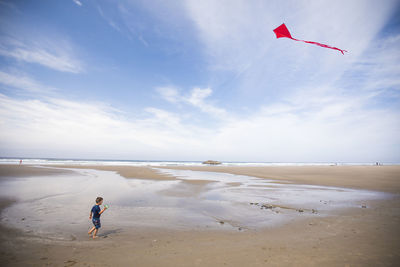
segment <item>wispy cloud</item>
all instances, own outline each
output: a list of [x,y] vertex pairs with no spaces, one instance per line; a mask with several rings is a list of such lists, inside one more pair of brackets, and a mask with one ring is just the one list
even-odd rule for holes
[[6,8],[13,11],[14,12],[21,14],[21,13],[17,6],[13,3],[12,2],[0,1],[0,5],[4,8]]
[[43,40],[31,42],[32,41],[21,41],[14,38],[6,37],[3,36],[0,40],[0,55],[13,58],[19,61],[38,64],[58,71],[74,73],[78,73],[83,72],[83,65],[81,61],[76,58],[73,54],[71,46],[66,42]]
[[12,73],[0,71],[0,83],[4,86],[15,88],[26,92],[35,92],[48,93],[54,91],[56,90],[52,88],[41,84],[30,77],[24,74],[18,73]]
[[79,6],[83,6],[82,5],[81,1],[77,0],[73,0],[74,3]]
[[121,29],[115,21],[108,16],[106,16],[102,8],[98,4],[97,9],[97,10],[100,15],[108,24],[110,26],[116,30],[117,31],[121,33],[122,33],[122,31]]
[[[246,1],[195,1],[185,1],[186,12],[193,22],[198,32],[198,37],[204,45],[204,50],[208,56],[210,69],[216,71],[216,76],[221,71],[227,71],[233,74],[226,79],[230,79],[230,87],[247,92],[276,91],[276,87],[280,88],[280,94],[284,94],[299,87],[311,85],[317,83],[326,85],[340,78],[365,51],[393,13],[397,1],[388,1],[383,5],[374,1],[332,1],[328,2],[318,1],[256,1],[251,4]],[[346,49],[350,52],[344,56],[319,47],[308,46],[287,40],[276,40],[272,30],[283,22],[288,25],[295,37],[324,42]]]
[[168,86],[164,86],[166,87],[160,87],[156,88],[156,90],[160,95],[163,99],[167,100],[168,102],[175,103],[179,102],[183,100],[183,98],[178,91],[178,89],[174,87]]
[[[400,69],[397,62],[400,62],[400,34],[395,34],[384,38],[382,38],[377,42],[373,43],[366,52],[364,57],[356,61],[347,75],[342,78],[344,83],[359,79],[357,91],[361,91],[364,93],[369,91],[373,91],[377,93],[387,93],[391,91],[398,94],[400,93]],[[351,90],[351,87],[346,89]],[[358,78],[360,76],[363,78]]]
[[156,89],[160,96],[169,102],[174,103],[183,103],[199,108],[203,112],[207,113],[215,117],[222,118],[226,118],[227,112],[222,108],[216,106],[206,101],[206,100],[212,93],[212,88],[200,88],[196,87],[191,90],[188,95],[184,95],[180,94],[177,88],[173,87],[160,87]]
[[187,42],[182,42],[181,38],[188,38],[187,34],[192,32],[190,22],[185,15],[185,9],[182,1],[171,1],[167,2],[158,0],[154,1],[147,1],[139,0],[137,1],[116,1],[112,4],[104,2],[98,3],[97,10],[100,15],[109,25],[131,41],[138,41],[146,47],[156,47],[169,53],[176,52],[177,49],[181,49]]
[[223,109],[215,106],[206,102],[205,99],[211,95],[213,91],[209,88],[194,88],[191,92],[191,94],[186,99],[186,101],[194,106],[199,108],[202,111],[218,117],[225,117],[227,112]]

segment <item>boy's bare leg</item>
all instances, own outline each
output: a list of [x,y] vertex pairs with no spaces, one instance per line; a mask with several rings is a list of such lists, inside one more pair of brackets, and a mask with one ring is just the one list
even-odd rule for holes
[[92,227],[88,233],[90,235],[95,229],[95,227]]
[[95,229],[93,233],[93,239],[97,238],[97,235],[98,229]]

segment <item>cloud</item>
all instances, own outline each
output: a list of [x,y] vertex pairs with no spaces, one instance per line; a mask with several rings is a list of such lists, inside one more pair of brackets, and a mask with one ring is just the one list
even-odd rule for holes
[[[182,112],[172,112],[153,107],[148,107],[134,117],[130,116],[103,103],[89,103],[66,100],[61,98],[29,99],[21,99],[0,95],[0,146],[3,156],[39,156],[144,159],[189,160],[201,160],[209,158],[215,158],[227,161],[306,161],[339,161],[363,161],[367,162],[380,161],[399,161],[398,145],[400,141],[400,116],[389,109],[378,109],[364,110],[369,98],[360,99],[334,96],[319,96],[299,98],[293,97],[288,103],[277,103],[272,106],[265,106],[248,116],[243,117],[230,114],[234,119],[223,120],[216,126],[196,125],[193,120],[187,120]],[[309,96],[314,94],[310,91]]]
[[167,128],[174,128],[178,127],[179,128],[181,124],[181,118],[176,114],[157,108],[151,107],[147,107],[144,111],[153,115],[153,116],[154,117],[147,121],[156,121],[161,124]]
[[83,72],[83,66],[82,62],[74,57],[71,45],[64,41],[51,41],[47,40],[33,41],[21,41],[14,38],[5,37],[3,36],[0,40],[0,56],[10,57],[23,62],[39,64],[48,68],[63,72],[78,73]]
[[78,0],[73,0],[74,3],[79,6],[82,6],[82,3]]
[[[5,156],[18,156],[187,160],[202,160],[210,158],[226,161],[309,161],[367,161],[400,161],[399,70],[399,35],[388,37],[376,36],[390,17],[394,2],[334,1],[329,2],[275,1],[209,1],[180,1],[174,4],[181,7],[162,12],[163,6],[152,9],[156,4],[146,1],[139,2],[159,20],[148,24],[139,16],[133,19],[137,6],[118,4],[122,18],[110,11],[109,26],[125,30],[131,35],[153,45],[156,30],[166,38],[192,38],[194,34],[201,42],[209,67],[204,87],[190,87],[189,91],[170,86],[155,88],[159,96],[175,106],[173,111],[149,103],[146,108],[132,114],[117,110],[106,104],[67,100],[63,96],[41,97],[33,95],[23,98],[0,95],[0,151]],[[62,72],[78,73],[83,71],[83,62],[76,60],[75,51],[69,43],[61,44],[62,50],[53,50],[57,45],[51,42],[1,41],[0,53],[23,62],[36,63]],[[276,40],[271,30],[285,21],[295,37],[318,41],[349,50],[345,56],[329,50],[285,40]],[[1,71],[0,82],[5,86],[31,92],[45,87],[25,74]],[[241,96],[254,96],[255,101],[247,103],[248,109],[243,115],[236,104],[244,102]],[[191,36],[175,25],[188,20],[185,26],[191,29]],[[170,26],[162,29],[160,21]],[[227,100],[218,97],[229,93]],[[236,103],[229,102],[235,97],[239,98]],[[173,34],[182,31],[185,35]]]
[[212,94],[212,90],[209,88],[194,88],[188,98],[186,98],[186,101],[194,106],[199,108],[202,111],[218,117],[225,117],[227,112],[223,109],[215,106],[206,102],[204,100]]
[[196,126],[182,125],[179,115],[155,108],[147,108],[139,118],[132,118],[103,103],[86,103],[51,97],[40,99],[36,98],[26,99],[13,98],[0,94],[0,144],[2,155],[9,155],[19,153],[26,155],[45,156],[89,157],[102,158],[108,157],[127,158],[132,157],[140,159],[149,158],[166,157],[172,147],[189,157],[189,152],[185,151],[184,147],[196,147],[198,142],[191,134],[195,132],[202,133],[202,129],[197,129]]
[[[363,54],[394,12],[396,1],[388,1],[383,4],[372,1],[268,1],[254,1],[250,4],[246,1],[200,1],[190,0],[184,2],[187,14],[195,26],[198,38],[204,45],[204,52],[208,55],[209,69],[215,72],[215,76],[220,77],[222,73],[232,73],[224,80],[229,84],[230,90],[235,89],[242,92],[259,94],[266,91],[270,94],[281,96],[300,87],[318,84],[328,85],[340,78]],[[344,57],[336,51],[325,49],[283,39],[276,40],[272,30],[283,22],[287,24],[294,37],[327,43],[350,51]]]
[[14,12],[21,14],[21,12],[17,6],[13,3],[4,1],[0,1],[0,5],[4,8],[6,8]]
[[179,102],[183,100],[182,96],[180,96],[178,91],[176,88],[172,87],[159,87],[155,89],[160,95],[163,98],[169,102],[174,103],[175,103]]
[[217,149],[216,153],[221,158],[234,154],[242,160],[249,159],[265,161],[279,162],[320,162],[341,161],[346,162],[359,161],[372,162],[376,160],[391,161],[399,161],[399,155],[392,143],[400,141],[396,136],[399,132],[399,117],[389,112],[367,112],[356,109],[349,113],[348,106],[338,103],[330,105],[316,113],[309,113],[305,117],[295,112],[279,113],[271,115],[260,113],[245,120],[238,120],[223,127],[218,133],[212,143]]
[[384,94],[392,91],[392,93],[399,92],[400,88],[400,69],[397,62],[400,62],[400,34],[394,34],[385,38],[381,38],[378,42],[373,43],[369,49],[366,52],[363,58],[356,61],[351,70],[344,78],[343,80],[349,80],[358,79],[352,77],[363,77],[359,83],[359,89],[365,92],[374,91],[377,93]]
[[203,88],[205,89],[199,88],[194,88],[191,92],[190,96],[188,97],[187,101],[193,105],[196,106],[200,107],[204,105],[204,99],[208,97],[212,94],[212,90],[209,88]]
[[121,33],[122,33],[122,31],[120,27],[119,27],[117,23],[108,16],[105,15],[103,9],[98,4],[97,9],[97,10],[100,15],[108,24],[110,26],[117,31]]
[[24,74],[14,74],[1,71],[0,72],[0,84],[2,84],[5,86],[19,89],[26,92],[36,92],[47,93],[56,90],[52,88],[41,84],[36,81],[28,76]]
[[227,112],[222,108],[216,106],[207,102],[206,100],[212,93],[212,88],[200,88],[196,87],[191,90],[188,95],[181,95],[176,87],[159,87],[156,89],[160,96],[169,102],[174,103],[184,103],[200,109],[201,111],[218,118],[222,118],[227,119]]
[[[189,20],[185,15],[185,9],[183,3],[178,1],[167,2],[158,0],[152,1],[139,0],[135,1],[121,1],[107,2],[103,1],[98,3],[98,11],[101,17],[112,27],[125,37],[132,41],[138,41],[147,48],[161,50],[165,53],[169,54],[174,53],[180,53],[187,48],[189,40],[193,31]],[[181,40],[186,39],[186,41]]]

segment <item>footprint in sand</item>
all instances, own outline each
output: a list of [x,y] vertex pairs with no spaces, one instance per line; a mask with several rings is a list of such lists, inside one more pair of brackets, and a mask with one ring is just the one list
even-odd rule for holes
[[65,266],[72,266],[76,264],[78,262],[74,260],[69,260],[64,262],[65,264]]

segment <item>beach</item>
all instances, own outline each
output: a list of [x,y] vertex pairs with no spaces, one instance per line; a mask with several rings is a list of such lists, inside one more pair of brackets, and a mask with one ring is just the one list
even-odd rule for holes
[[0,266],[63,266],[214,267],[309,266],[313,267],[400,266],[400,19],[400,1],[326,1],[310,0],[288,1],[85,1],[28,1],[0,0],[0,234]]
[[[0,263],[7,266],[175,266],[394,266],[400,259],[400,166],[167,166],[149,167],[86,165],[28,166],[8,165],[2,164],[0,168],[1,184],[9,192],[2,192],[0,206],[2,210]],[[104,184],[104,192],[109,192],[110,210],[105,212],[99,239],[93,241],[86,235],[89,210],[96,195],[90,195],[91,191],[80,192],[91,186],[91,178]],[[271,201],[264,210],[260,198],[249,204],[249,195],[259,192],[260,187],[278,202]],[[314,203],[302,198],[299,194],[321,197],[326,191],[328,196]],[[85,201],[87,196],[89,209],[73,206],[74,202]],[[38,200],[29,197],[46,190],[46,198]],[[17,187],[21,198],[9,196]],[[227,209],[213,210],[223,202]],[[29,184],[30,190],[22,191],[23,184]],[[70,183],[70,178],[80,182],[76,186]],[[48,221],[38,221],[42,213]],[[197,215],[203,209],[209,213]],[[131,189],[124,191],[125,183]],[[27,207],[36,211],[31,214]],[[75,223],[68,224],[70,217]],[[115,191],[106,191],[115,186]],[[27,214],[19,217],[20,211]],[[215,221],[215,214],[221,214]],[[236,219],[229,222],[228,217]],[[51,187],[58,184],[61,188]],[[65,226],[58,222],[67,222]]]

